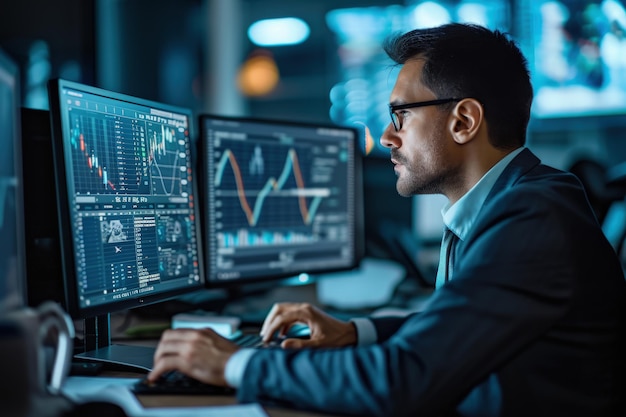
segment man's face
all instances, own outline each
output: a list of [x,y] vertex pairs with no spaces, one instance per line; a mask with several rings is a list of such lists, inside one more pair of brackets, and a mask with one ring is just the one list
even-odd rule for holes
[[[449,113],[440,106],[426,106],[395,111],[403,127],[397,132],[391,122],[380,139],[380,143],[391,150],[391,159],[395,166],[394,170],[397,176],[397,192],[403,196],[409,196],[419,194],[445,194],[446,188],[452,186],[451,181],[455,178],[457,154],[453,140],[448,133]],[[390,103],[395,105],[432,100],[438,98],[420,82],[424,60],[410,60],[403,65],[391,94]]]

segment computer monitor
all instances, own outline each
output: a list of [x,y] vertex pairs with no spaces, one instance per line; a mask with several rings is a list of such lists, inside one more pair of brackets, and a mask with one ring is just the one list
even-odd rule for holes
[[0,150],[0,217],[0,317],[5,312],[22,307],[26,304],[25,286],[24,279],[25,273],[22,207],[23,206],[20,122],[20,82],[18,65],[0,48]]
[[565,1],[539,0],[516,2],[515,13],[517,36],[529,62],[535,93],[532,111],[534,124],[538,129],[550,127],[551,118],[559,128],[566,124],[571,130],[573,124],[577,127],[618,123],[623,126],[626,103],[626,70],[623,59],[624,39],[626,28],[626,7],[623,1],[570,0]]
[[[196,182],[193,159],[192,110],[133,97],[69,81],[57,79],[49,82],[50,113],[61,253],[66,307],[72,318],[104,317],[104,325],[96,322],[97,331],[107,330],[109,313],[158,302],[204,288],[200,233],[196,200]],[[149,369],[152,363],[152,353],[138,353],[129,346],[111,346],[110,339],[102,341],[98,335],[95,350],[84,353],[81,357],[140,366]]]
[[360,158],[357,129],[347,127],[207,115],[200,115],[200,157],[201,161],[205,248],[208,287],[232,287],[306,274],[313,276],[327,272],[356,268],[362,256],[363,246]]

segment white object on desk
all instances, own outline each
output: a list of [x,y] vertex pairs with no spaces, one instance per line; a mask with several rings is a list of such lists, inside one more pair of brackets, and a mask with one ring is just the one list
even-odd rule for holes
[[319,302],[325,305],[342,309],[352,309],[378,307],[387,303],[391,299],[394,289],[404,277],[406,272],[399,263],[389,260],[365,258],[358,269],[352,271],[323,274],[317,282],[317,294]]
[[171,326],[173,329],[182,328],[200,329],[205,328],[210,328],[222,336],[229,338],[233,336],[238,329],[241,321],[239,318],[227,316],[218,316],[203,312],[191,313],[183,313],[177,314],[172,317],[172,322]]
[[80,377],[76,376],[70,376],[61,390],[69,399],[78,404],[93,401],[104,401],[114,403],[122,407],[129,417],[261,417],[269,417],[259,404],[249,404],[221,406],[157,407],[143,407],[131,391],[131,386],[139,380],[135,378]]

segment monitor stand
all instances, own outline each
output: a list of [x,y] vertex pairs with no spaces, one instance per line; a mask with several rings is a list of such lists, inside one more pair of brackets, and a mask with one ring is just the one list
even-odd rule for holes
[[107,314],[85,319],[84,340],[84,352],[74,355],[75,359],[88,361],[92,361],[119,366],[133,370],[148,371],[152,370],[154,353],[156,349],[153,347],[129,345],[116,345],[111,343],[110,332],[110,315]]

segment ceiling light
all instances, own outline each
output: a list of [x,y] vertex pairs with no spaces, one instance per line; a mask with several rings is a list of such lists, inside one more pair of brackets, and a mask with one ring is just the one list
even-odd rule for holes
[[270,46],[293,45],[304,42],[308,38],[310,31],[308,24],[299,18],[288,17],[286,18],[266,19],[257,21],[250,26],[248,30],[248,36],[251,41],[257,45],[262,46]]

